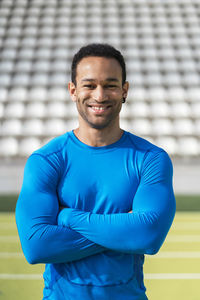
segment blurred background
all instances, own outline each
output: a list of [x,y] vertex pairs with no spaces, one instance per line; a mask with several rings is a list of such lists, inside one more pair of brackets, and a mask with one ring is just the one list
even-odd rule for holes
[[[177,200],[177,211],[200,211],[200,22],[200,0],[194,0],[33,0],[0,0],[0,211],[14,211],[17,196],[21,188],[24,167],[27,157],[35,150],[54,137],[72,129],[77,126],[77,117],[76,108],[68,96],[67,84],[70,79],[70,73],[71,61],[74,54],[81,46],[93,42],[106,42],[118,48],[124,56],[127,64],[127,79],[130,84],[128,100],[123,106],[121,114],[121,127],[162,147],[168,152],[172,159],[174,167],[174,187]],[[195,222],[191,227],[197,226],[198,218]],[[3,220],[4,225],[9,222]],[[198,299],[189,297],[186,299]]]
[[163,1],[157,0],[43,0],[0,0],[0,165],[0,193],[18,193],[21,187],[24,165],[27,158],[31,153],[52,138],[76,127],[77,123],[77,117],[75,105],[71,102],[67,90],[67,84],[70,79],[70,70],[72,56],[81,46],[91,42],[105,42],[113,45],[123,52],[127,65],[127,78],[130,83],[130,89],[127,102],[124,106],[121,115],[121,124],[123,128],[143,137],[164,148],[170,155],[174,164],[174,185],[176,193],[189,193],[198,194],[200,190],[199,177],[200,143],[200,4],[198,0]]

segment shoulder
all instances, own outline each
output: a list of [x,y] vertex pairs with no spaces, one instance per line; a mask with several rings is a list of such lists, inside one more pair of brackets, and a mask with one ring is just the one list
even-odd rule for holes
[[30,165],[32,169],[36,166],[40,166],[40,169],[47,170],[52,170],[52,175],[55,171],[58,174],[62,174],[67,163],[67,152],[66,150],[69,138],[69,132],[66,133],[51,140],[43,146],[32,153],[30,157],[28,159],[28,165]]
[[129,132],[127,132],[127,137],[128,135],[129,140],[132,144],[133,146],[136,150],[137,151],[145,153],[146,152],[157,152],[164,151],[163,149],[159,147],[147,140],[143,138],[133,134]]
[[69,132],[68,132],[64,134],[55,138],[54,138],[45,144],[45,145],[33,152],[33,154],[38,154],[46,157],[50,157],[51,155],[56,154],[63,151],[63,150],[66,146],[68,142],[69,136]]
[[167,152],[162,148],[150,142],[145,139],[128,132],[128,137],[136,152],[136,160],[138,164],[141,171],[145,169],[149,169],[151,167],[155,167],[155,166],[160,169],[165,168],[172,170],[172,162]]

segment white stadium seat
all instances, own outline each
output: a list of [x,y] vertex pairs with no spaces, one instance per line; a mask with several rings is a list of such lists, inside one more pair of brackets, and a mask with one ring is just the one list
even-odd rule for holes
[[64,102],[60,102],[56,101],[57,102],[52,102],[47,105],[47,115],[49,118],[52,117],[59,118],[66,117],[67,115],[67,111],[66,104]]
[[22,101],[22,102],[27,100],[27,89],[25,88],[19,87],[14,88],[10,89],[9,93],[8,94],[8,100],[11,101],[15,101],[17,102]]
[[1,135],[4,136],[20,136],[22,132],[22,125],[20,120],[14,119],[10,119],[12,120],[6,120],[2,122],[1,129]]
[[26,107],[25,114],[26,117],[31,118],[42,118],[46,116],[46,107],[43,102],[31,102],[33,103],[29,103]]
[[170,113],[171,117],[176,118],[189,118],[191,115],[191,109],[188,103],[184,102],[175,102],[174,100],[174,103],[171,103]]
[[52,119],[47,121],[46,121],[44,125],[45,126],[45,130],[46,134],[50,136],[54,136],[63,134],[66,130],[66,126],[64,121],[60,119]]
[[200,153],[200,145],[197,139],[193,137],[183,137],[185,138],[180,138],[178,141],[178,151],[179,155],[188,156],[198,156]]
[[149,106],[146,102],[142,101],[133,101],[129,109],[131,117],[132,115],[135,118],[142,118],[149,117],[150,115],[150,110]]
[[18,153],[18,143],[17,139],[16,139],[12,137],[7,137],[0,139],[0,157],[9,157],[16,156]]
[[193,102],[191,105],[191,114],[193,118],[199,118],[200,120],[200,102]]
[[67,87],[54,87],[49,89],[48,94],[47,96],[48,100],[53,101],[51,100],[56,101],[66,101],[70,98],[68,93],[67,91]]
[[33,74],[33,75],[31,79],[31,82],[32,86],[47,86],[49,83],[49,77],[47,73],[41,73],[40,72]]
[[34,151],[40,148],[41,146],[41,142],[38,138],[30,137],[28,138],[23,138],[19,143],[19,147],[18,151],[20,156],[27,156],[27,157]]
[[163,118],[157,118],[159,119],[154,119],[151,124],[152,126],[152,132],[153,134],[158,136],[169,135],[173,135],[173,127],[172,123],[169,119]]
[[193,135],[195,131],[194,125],[193,121],[188,118],[189,119],[184,118],[186,119],[175,119],[173,123],[174,134],[176,134],[178,136]]
[[5,88],[1,88],[0,86],[0,102],[6,102],[8,94],[8,90]]
[[22,118],[24,115],[25,107],[24,109],[24,104],[21,102],[13,102],[15,103],[10,103],[5,107],[5,111],[4,116],[7,118]]
[[39,119],[29,119],[31,120],[27,120],[23,122],[22,131],[22,135],[29,136],[39,136],[43,134],[44,133],[43,126],[43,122]]
[[161,102],[154,102],[151,104],[149,114],[154,118],[170,117],[170,109],[169,105],[165,102],[163,101]]
[[151,122],[147,119],[136,119],[132,121],[131,124],[132,130],[138,135],[142,135],[140,136],[146,135],[150,135],[152,132]]
[[156,139],[156,144],[160,147],[164,149],[169,155],[173,155],[177,154],[178,148],[177,142],[175,138],[170,136],[161,136]]

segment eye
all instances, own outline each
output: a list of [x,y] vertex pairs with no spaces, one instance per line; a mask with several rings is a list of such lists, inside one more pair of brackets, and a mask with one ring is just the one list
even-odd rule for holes
[[94,89],[96,87],[94,85],[90,84],[86,84],[82,87],[89,89]]
[[109,88],[110,88],[110,89],[118,87],[114,84],[109,84],[104,87]]

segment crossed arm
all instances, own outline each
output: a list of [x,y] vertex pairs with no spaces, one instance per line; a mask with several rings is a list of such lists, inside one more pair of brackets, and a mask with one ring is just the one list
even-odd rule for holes
[[142,254],[155,254],[160,248],[169,230],[173,220],[175,212],[175,200],[172,185],[172,166],[168,156],[164,151],[151,157],[151,160],[144,161],[143,172],[141,175],[141,180],[138,188],[133,200],[132,213],[104,214],[94,214],[90,212],[86,212],[70,208],[63,209],[59,214],[58,219],[58,223],[74,230],[93,242],[109,249],[122,252]]
[[56,170],[46,159],[39,155],[35,154],[28,158],[28,160],[25,167],[23,185],[17,202],[16,211],[16,222],[21,243],[24,254],[28,262],[32,264],[39,263],[62,263],[77,260],[105,251],[105,248],[89,240],[80,234],[66,227],[61,226],[57,224],[57,218],[59,211],[59,204],[56,191],[57,181],[59,176]]
[[108,249],[113,250],[130,253],[155,254],[162,244],[172,223],[175,211],[175,203],[171,180],[172,178],[172,168],[168,157],[165,153],[152,158],[150,164],[147,160],[143,168],[143,174],[141,174],[141,181],[133,201],[133,213],[105,214],[94,214],[89,212],[85,212],[70,208],[65,208],[59,212],[59,205],[56,192],[56,180],[58,180],[58,174],[54,167],[40,155],[32,155],[29,159],[26,165],[23,186],[17,203],[16,212],[16,220],[23,251],[27,259],[31,263],[54,263],[67,262],[79,259],[99,253]]

